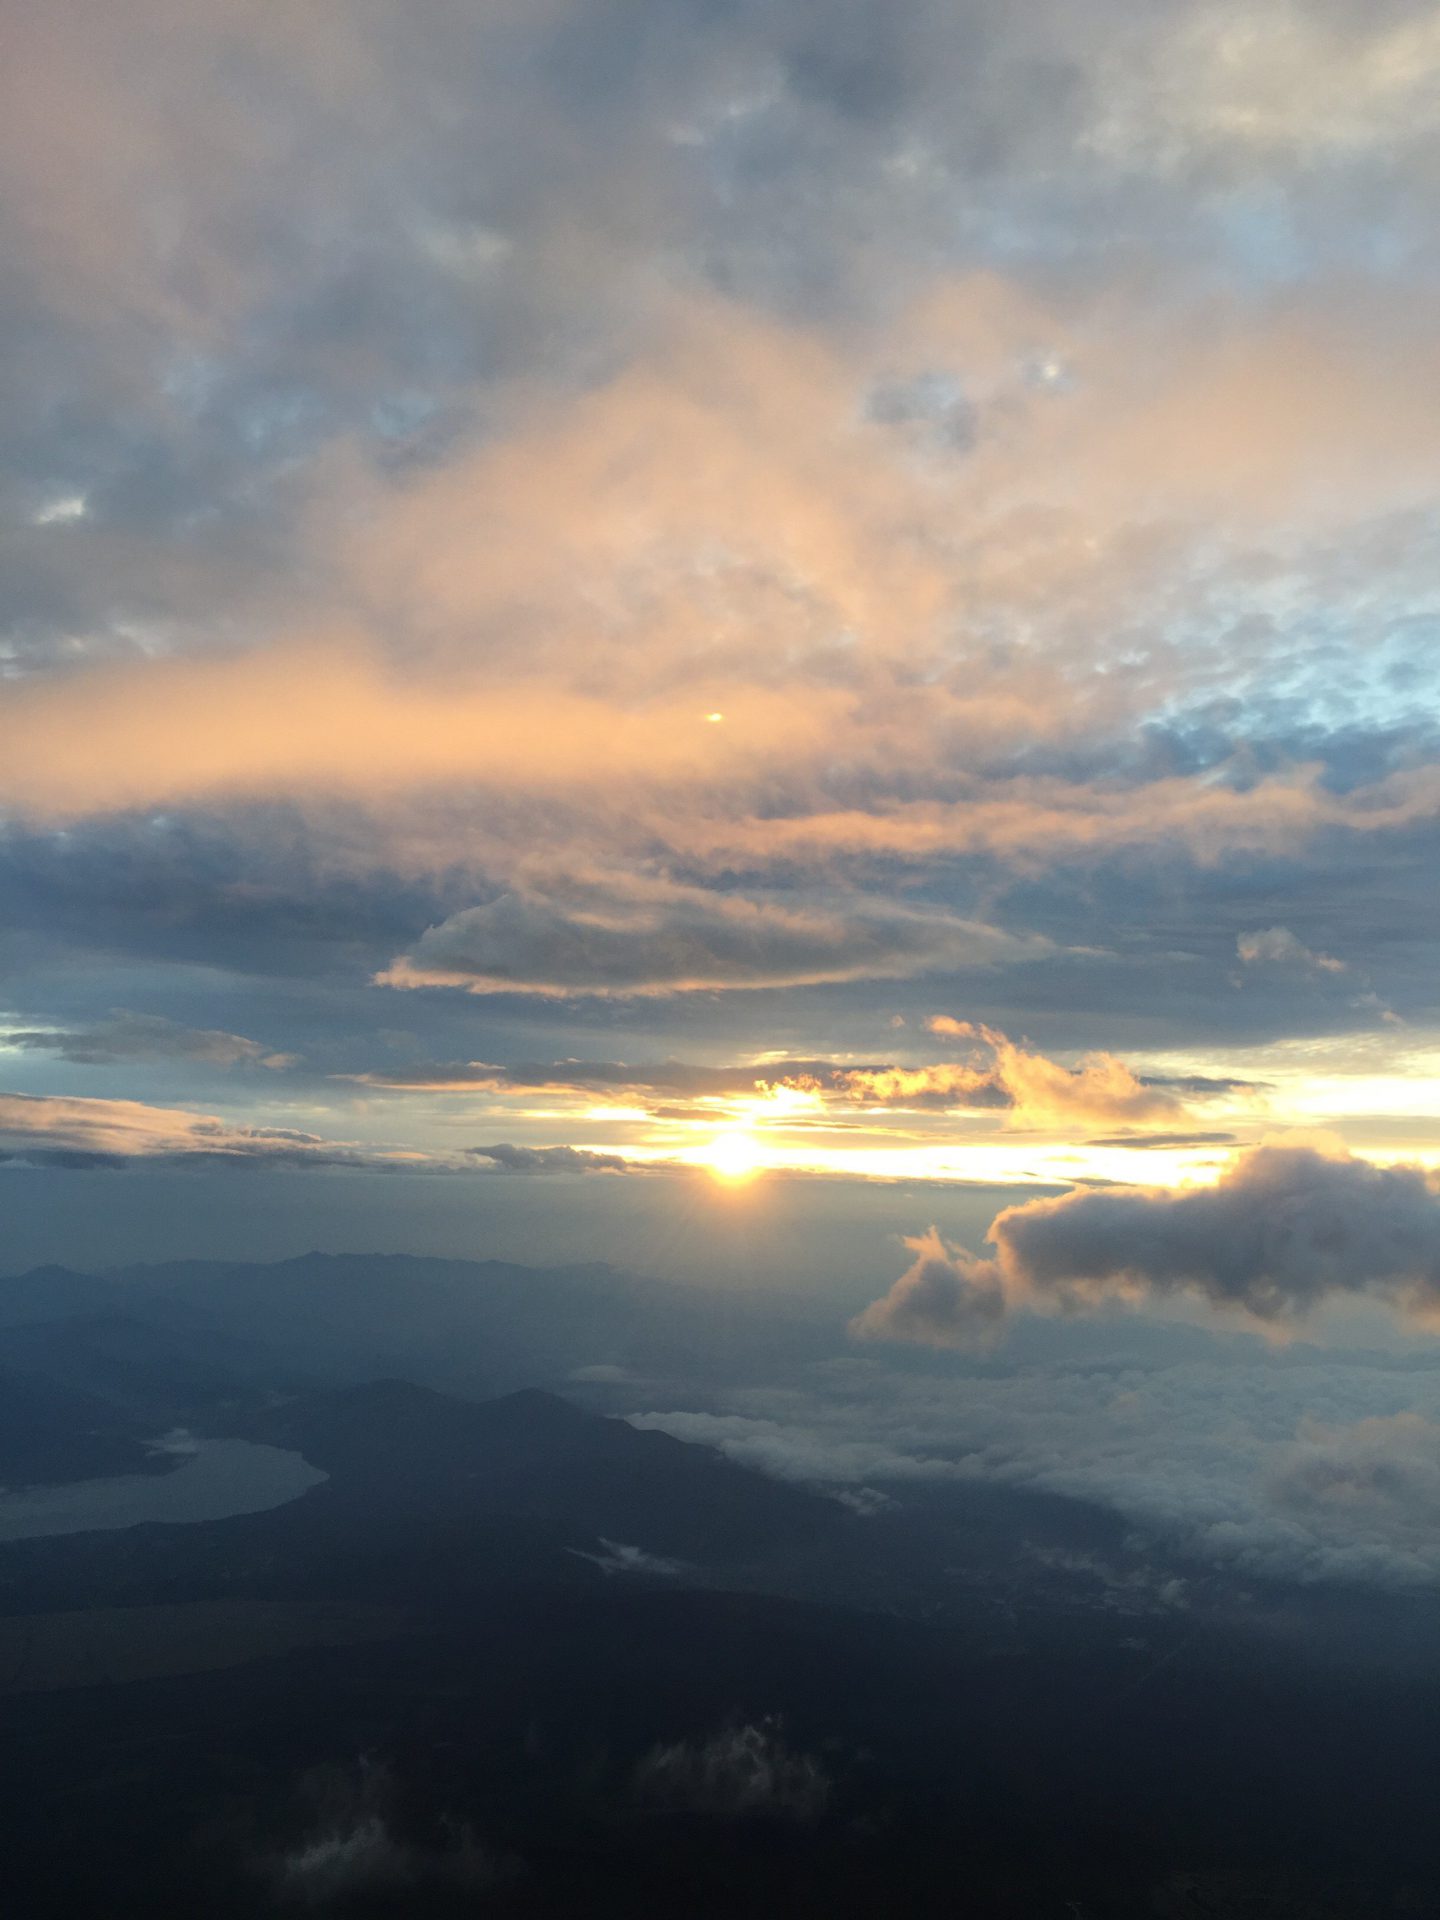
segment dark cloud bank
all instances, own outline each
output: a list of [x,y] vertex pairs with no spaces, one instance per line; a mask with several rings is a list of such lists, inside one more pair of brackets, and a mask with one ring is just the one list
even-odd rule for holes
[[981,1344],[996,1337],[1010,1308],[1031,1303],[1078,1309],[1112,1300],[1190,1292],[1268,1323],[1296,1319],[1335,1295],[1376,1297],[1425,1318],[1440,1310],[1440,1192],[1433,1177],[1415,1166],[1386,1167],[1307,1146],[1269,1145],[1242,1152],[1213,1187],[1170,1191],[1128,1188],[1078,1191],[1005,1209],[990,1226],[993,1258],[946,1246],[935,1231],[910,1244],[918,1257],[898,1282],[853,1323],[858,1336],[954,1346]]

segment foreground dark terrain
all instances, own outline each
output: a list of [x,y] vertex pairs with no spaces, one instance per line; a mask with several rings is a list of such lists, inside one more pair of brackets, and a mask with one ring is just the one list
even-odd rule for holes
[[[1184,1608],[1153,1606],[1116,1578],[1097,1587],[1053,1571],[1126,1554],[1115,1520],[1077,1503],[972,1488],[915,1493],[868,1512],[512,1380],[518,1367],[557,1377],[510,1297],[542,1277],[414,1264],[325,1263],[303,1271],[215,1269],[102,1282],[57,1273],[0,1283],[1,1478],[14,1489],[188,1471],[185,1454],[146,1447],[167,1428],[300,1456],[327,1478],[262,1512],[15,1539],[0,1547],[0,1776],[10,1911],[26,1915],[498,1914],[972,1914],[978,1916],[1337,1916],[1440,1912],[1432,1808],[1440,1765],[1440,1672],[1429,1605],[1415,1600],[1198,1597]],[[449,1328],[430,1318],[433,1351],[398,1337],[426,1286],[453,1297]],[[388,1344],[418,1378],[365,1377]],[[583,1273],[554,1284],[583,1302]],[[511,1328],[487,1348],[487,1315]]]

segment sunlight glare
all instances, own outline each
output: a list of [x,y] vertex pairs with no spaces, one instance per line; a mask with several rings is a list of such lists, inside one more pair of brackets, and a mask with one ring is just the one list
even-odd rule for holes
[[735,1129],[717,1135],[703,1151],[702,1162],[715,1178],[728,1183],[743,1183],[754,1177],[761,1168],[762,1158],[753,1135],[741,1129]]

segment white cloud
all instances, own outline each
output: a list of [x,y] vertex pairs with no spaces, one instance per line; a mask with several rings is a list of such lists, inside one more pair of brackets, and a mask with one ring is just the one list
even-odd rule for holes
[[72,524],[86,517],[89,509],[87,496],[83,492],[54,497],[32,515],[32,524],[38,527]]
[[591,1562],[608,1575],[615,1574],[673,1578],[684,1571],[684,1562],[650,1553],[634,1545],[612,1541],[602,1537],[600,1541],[601,1552],[597,1554],[571,1549],[578,1557]]

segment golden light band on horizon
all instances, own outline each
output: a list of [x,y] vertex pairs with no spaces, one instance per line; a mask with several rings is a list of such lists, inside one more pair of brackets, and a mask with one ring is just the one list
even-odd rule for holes
[[[1200,1054],[1054,1059],[993,1030],[937,1014],[924,1023],[925,1032],[958,1049],[957,1057],[907,1065],[791,1060],[779,1049],[754,1057],[753,1064],[624,1066],[578,1060],[529,1069],[472,1067],[429,1080],[366,1081],[370,1095],[426,1094],[427,1125],[449,1135],[462,1128],[524,1141],[530,1151],[596,1155],[607,1171],[691,1168],[738,1192],[765,1174],[1022,1188],[1121,1185],[1166,1190],[1215,1182],[1245,1150],[1279,1139],[1314,1141],[1386,1165],[1440,1166],[1434,1123],[1440,1108],[1436,1050],[1421,1037],[1388,1033],[1383,1054],[1369,1036]],[[609,1082],[611,1097],[587,1089]]]

